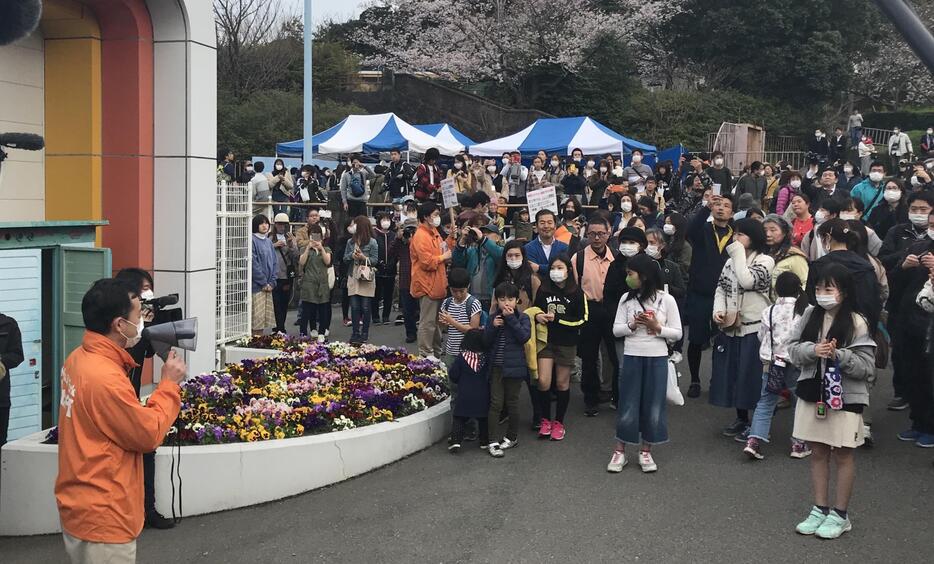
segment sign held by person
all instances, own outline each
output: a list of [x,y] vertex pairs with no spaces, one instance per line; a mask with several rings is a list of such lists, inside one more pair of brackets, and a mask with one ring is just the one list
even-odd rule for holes
[[529,212],[529,216],[533,221],[539,211],[546,209],[553,211],[557,215],[559,211],[557,200],[556,189],[553,185],[527,193],[527,201]]
[[443,199],[443,205],[445,209],[452,209],[458,205],[457,192],[454,178],[449,178],[441,181],[440,186]]

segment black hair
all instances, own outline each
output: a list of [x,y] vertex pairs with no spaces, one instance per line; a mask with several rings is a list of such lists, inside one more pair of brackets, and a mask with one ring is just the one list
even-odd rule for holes
[[638,199],[638,205],[647,207],[651,212],[655,213],[658,209],[658,205],[654,198],[643,196]]
[[[791,200],[792,200],[796,197],[800,197],[806,204],[810,205],[811,201],[810,197],[805,193],[803,192],[799,192],[792,195]],[[825,203],[833,200],[829,200],[825,200]],[[790,206],[790,202],[789,200],[789,204]]]
[[851,228],[847,221],[838,218],[834,218],[826,221],[817,228],[817,233],[819,237],[829,236],[834,241],[845,244],[848,250],[855,251],[859,244],[859,237]]
[[735,222],[733,226],[734,231],[746,235],[750,240],[750,249],[758,253],[763,254],[767,254],[769,249],[766,241],[766,237],[763,223],[753,218],[746,217]]
[[850,230],[855,236],[853,239],[853,247],[849,249],[861,256],[871,263],[868,247],[868,232],[864,224],[858,220],[845,220]]
[[[528,262],[526,250],[522,241],[514,239],[506,243],[501,257],[499,261],[497,271],[493,283],[494,287],[503,282],[512,282],[520,285],[524,285],[524,281],[529,280],[528,293],[531,299],[531,278],[534,274]],[[522,252],[523,262],[522,266],[514,271],[508,267],[506,260],[506,256],[511,249],[518,249]]]
[[505,281],[497,285],[494,290],[494,299],[509,298],[519,299],[519,288],[511,282]]
[[837,170],[831,167],[828,167],[821,171],[821,175],[822,175],[827,172],[831,172],[834,176],[835,178],[839,176],[839,174]]
[[417,212],[417,219],[422,222],[429,218],[433,213],[439,209],[435,203],[428,201],[430,202],[425,202],[419,205]]
[[[831,285],[837,287],[841,295],[841,303],[832,323],[824,338],[828,340],[836,339],[838,348],[846,347],[852,340],[854,331],[853,316],[854,311],[853,276],[849,269],[839,263],[828,263],[821,268],[815,280],[815,285]],[[818,342],[823,324],[823,310],[818,306],[813,309],[802,331],[801,336],[802,341]]]
[[567,277],[564,282],[564,288],[560,287],[548,277],[543,277],[542,281],[542,285],[546,287],[546,291],[556,294],[567,296],[571,296],[577,293],[579,289],[573,273],[574,268],[570,256],[566,253],[560,253],[551,257],[548,264],[548,272],[552,269],[555,263],[560,262],[565,265],[567,272]]
[[254,165],[254,169],[256,173],[261,173],[265,170],[265,165],[263,161],[257,161]]
[[548,209],[542,209],[537,212],[535,218],[536,225],[541,218],[547,215],[551,216],[553,221],[557,223],[557,219],[556,215],[552,210]]
[[840,201],[836,199],[830,198],[826,198],[820,203],[820,208],[824,209],[830,214],[835,215],[839,215],[843,208]]
[[458,267],[454,267],[450,271],[447,278],[449,287],[455,289],[464,289],[469,287],[470,283],[470,275],[466,269]]
[[763,163],[759,161],[754,161],[750,166],[750,171],[754,171],[760,169],[764,167]]
[[259,214],[254,216],[252,222],[252,233],[259,233],[259,226],[265,223],[271,225],[271,223],[268,218],[268,217],[263,214]]
[[807,294],[802,287],[802,282],[798,275],[791,271],[785,271],[778,276],[775,283],[775,292],[778,297],[792,297],[796,299],[794,311],[796,315],[802,315],[808,304]]
[[644,253],[640,253],[628,259],[626,263],[626,269],[634,272],[640,277],[641,285],[639,289],[628,292],[627,301],[631,299],[637,299],[640,301],[646,301],[652,299],[659,290],[663,289],[663,285],[660,266],[656,261]]
[[301,172],[305,172],[314,173],[314,168],[312,165],[306,164],[301,166],[300,171]]
[[883,169],[883,173],[885,172],[885,168],[886,164],[881,161],[878,160],[874,161],[870,164],[870,170],[875,167],[882,167]]
[[440,156],[440,151],[436,148],[432,147],[427,150],[424,155],[424,162],[426,163],[434,161],[437,161]]
[[631,151],[631,155],[634,155],[638,153],[640,155],[644,156],[644,154],[642,150],[637,148]]
[[484,330],[479,328],[467,330],[464,334],[461,344],[462,349],[477,353],[482,353],[486,351],[484,340]]
[[858,198],[852,199],[853,201],[852,206],[858,213],[862,214],[865,210],[865,205],[862,199]]
[[636,223],[640,221],[647,227],[646,222],[642,216],[638,215],[633,215],[627,223],[626,227],[636,227]]
[[154,280],[151,274],[147,271],[143,269],[135,267],[121,269],[114,277],[114,279],[123,281],[133,288],[137,294],[141,293],[144,283],[148,282],[151,288],[154,286]]
[[217,152],[217,162],[222,163],[226,161],[227,155],[231,153],[230,148],[222,147]]
[[910,206],[915,201],[921,200],[927,203],[934,208],[934,193],[926,191],[917,191],[910,194],[907,200],[907,204]]
[[471,206],[464,206],[477,208],[476,207],[490,204],[491,202],[490,196],[484,191],[477,191],[472,197]]
[[669,221],[675,228],[675,233],[670,237],[668,246],[670,255],[680,254],[686,245],[687,218],[682,214],[678,212],[671,212],[668,216]]
[[[596,210],[591,216],[588,220],[588,226],[599,225],[605,227],[609,230],[611,229],[611,225],[609,220],[605,217],[606,211],[604,210]],[[597,213],[602,212],[604,213]]]
[[134,289],[127,281],[107,278],[96,281],[84,295],[81,306],[83,321],[86,329],[93,332],[104,335],[109,334],[114,318],[126,318],[132,310],[132,298],[138,297],[138,293]]

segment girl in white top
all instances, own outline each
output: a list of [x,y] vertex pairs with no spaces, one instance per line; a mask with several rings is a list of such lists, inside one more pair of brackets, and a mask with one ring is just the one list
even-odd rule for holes
[[620,394],[615,448],[607,468],[608,472],[620,472],[627,462],[625,454],[625,444],[641,445],[639,463],[643,472],[653,472],[658,469],[651,454],[651,446],[668,442],[666,402],[669,344],[677,341],[683,336],[680,315],[675,299],[663,289],[661,273],[658,263],[646,255],[641,253],[628,260],[626,281],[631,290],[620,300],[614,324],[614,336],[626,338],[619,385]]

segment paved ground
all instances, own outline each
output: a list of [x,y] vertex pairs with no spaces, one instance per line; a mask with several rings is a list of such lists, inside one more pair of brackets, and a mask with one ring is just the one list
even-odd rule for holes
[[[227,562],[604,562],[612,561],[703,562],[813,562],[854,557],[863,562],[934,562],[934,467],[934,453],[895,440],[895,433],[904,427],[908,416],[875,408],[876,448],[857,453],[857,483],[851,508],[854,530],[835,542],[797,536],[792,529],[810,508],[808,462],[790,459],[786,453],[792,413],[779,411],[772,433],[778,442],[767,446],[765,461],[748,462],[737,442],[719,436],[719,429],[732,419],[732,412],[707,405],[705,397],[669,411],[671,442],[657,449],[658,473],[645,476],[632,464],[616,476],[604,472],[612,446],[614,412],[605,411],[593,419],[583,418],[580,395],[573,396],[567,438],[562,444],[534,440],[524,412],[520,446],[497,461],[474,447],[452,457],[441,444],[392,465],[335,486],[263,506],[186,519],[172,531],[144,531],[138,546],[140,563]],[[0,539],[0,561],[6,564],[64,561],[62,542],[59,536]],[[376,327],[370,332],[373,343],[399,344],[402,328]],[[892,395],[887,372],[873,395],[880,406]],[[705,358],[704,383],[708,381],[709,359]]]

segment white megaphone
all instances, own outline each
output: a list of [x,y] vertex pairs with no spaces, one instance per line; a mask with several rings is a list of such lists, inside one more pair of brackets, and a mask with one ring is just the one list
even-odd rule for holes
[[150,342],[156,354],[165,361],[171,349],[177,347],[189,351],[194,351],[197,347],[197,318],[189,318],[181,320],[153,325],[144,329],[142,336]]

